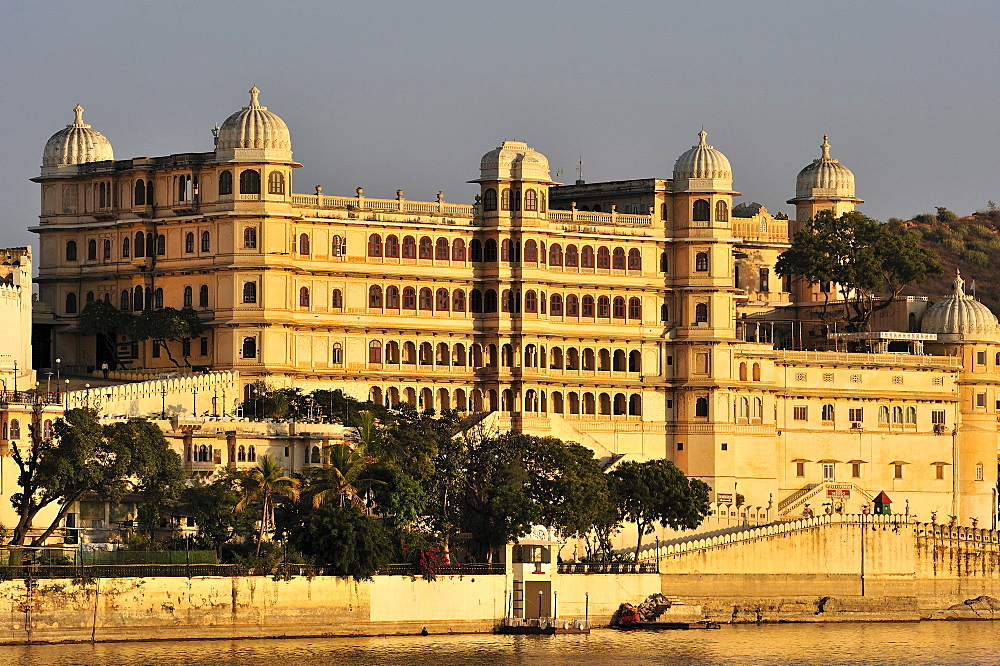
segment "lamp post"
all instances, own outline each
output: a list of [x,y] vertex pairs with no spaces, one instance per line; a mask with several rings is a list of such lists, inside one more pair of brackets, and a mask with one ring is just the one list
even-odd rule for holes
[[86,382],[85,387],[86,390],[85,395],[85,400],[86,408],[88,409],[90,408],[89,397],[90,384]]
[[57,384],[60,380],[61,362],[61,358],[57,358],[55,360],[56,368],[56,372]]
[[226,416],[226,397],[225,388],[221,388],[222,398],[222,417],[225,418]]
[[192,386],[193,411],[193,416],[196,417],[198,416],[197,405],[197,396],[198,390],[197,386]]
[[49,371],[45,373],[47,376],[46,393],[50,393],[51,391],[51,380],[53,373],[54,372]]
[[540,589],[538,592],[539,597],[538,598],[538,618],[540,619],[543,617],[542,612],[543,595],[543,591]]
[[67,378],[64,382],[65,389],[64,392],[64,399],[65,401],[64,408],[68,410],[68,405],[69,395],[68,397],[69,390],[69,386],[70,380]]
[[161,419],[166,419],[165,401],[167,393],[166,386],[161,386]]

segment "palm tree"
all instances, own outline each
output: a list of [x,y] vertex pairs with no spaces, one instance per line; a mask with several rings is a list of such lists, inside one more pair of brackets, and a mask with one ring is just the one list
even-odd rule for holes
[[310,472],[310,481],[308,489],[304,494],[308,495],[314,508],[332,501],[338,501],[341,507],[348,502],[362,510],[366,508],[363,495],[367,488],[378,481],[364,478],[364,474],[372,462],[364,452],[363,445],[353,448],[346,444],[339,443],[325,447],[324,456],[326,465],[321,468],[313,468]]
[[261,501],[262,511],[257,547],[257,554],[259,555],[262,542],[266,533],[273,530],[274,518],[274,504],[275,496],[295,499],[297,484],[295,480],[284,475],[284,470],[269,455],[264,455],[259,459],[256,467],[245,472],[240,481],[243,496],[236,507],[236,511],[242,511],[253,502]]

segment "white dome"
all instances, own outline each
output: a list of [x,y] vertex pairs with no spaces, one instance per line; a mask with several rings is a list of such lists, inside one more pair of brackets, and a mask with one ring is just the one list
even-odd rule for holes
[[[938,302],[929,307],[924,314],[921,324],[921,332],[926,333],[934,333],[940,336],[957,336],[963,341],[981,340],[995,342],[1000,340],[1000,323],[995,315],[983,304],[964,292],[964,281],[956,270],[955,287],[953,295]],[[940,339],[944,342],[950,341],[946,338]]]
[[484,181],[507,180],[527,180],[551,183],[548,160],[545,156],[528,146],[525,142],[515,141],[504,141],[500,146],[484,155],[481,160],[481,171],[480,180]]
[[112,146],[106,137],[83,122],[83,108],[78,104],[74,109],[75,121],[49,138],[44,149],[42,167],[53,168],[114,159]]
[[796,199],[825,199],[834,198],[855,199],[855,179],[853,173],[837,160],[830,157],[828,136],[824,134],[821,158],[815,160],[799,172],[796,181]]
[[217,150],[244,149],[291,151],[290,133],[286,124],[280,117],[258,104],[259,90],[254,86],[249,92],[251,96],[251,103],[227,118],[218,131]]
[[699,143],[684,153],[676,160],[673,171],[674,191],[731,191],[733,177],[731,165],[727,157],[722,153],[706,143],[707,134],[703,129],[699,134]]

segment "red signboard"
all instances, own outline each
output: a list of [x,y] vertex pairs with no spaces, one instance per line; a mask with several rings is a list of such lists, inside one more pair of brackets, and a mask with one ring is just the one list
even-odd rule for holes
[[849,499],[851,495],[850,489],[827,489],[827,494],[829,498],[834,499]]
[[729,493],[717,493],[717,503],[723,504],[733,504],[733,494]]

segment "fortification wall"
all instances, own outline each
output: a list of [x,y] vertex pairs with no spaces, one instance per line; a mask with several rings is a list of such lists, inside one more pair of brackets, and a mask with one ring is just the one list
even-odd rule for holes
[[155,379],[133,383],[98,387],[68,392],[66,396],[67,408],[95,407],[103,414],[115,416],[147,416],[160,415],[164,409],[168,416],[190,417],[194,415],[215,414],[222,415],[224,406],[226,415],[233,415],[237,404],[242,400],[242,394],[239,373],[235,371],[218,371],[201,374]]

